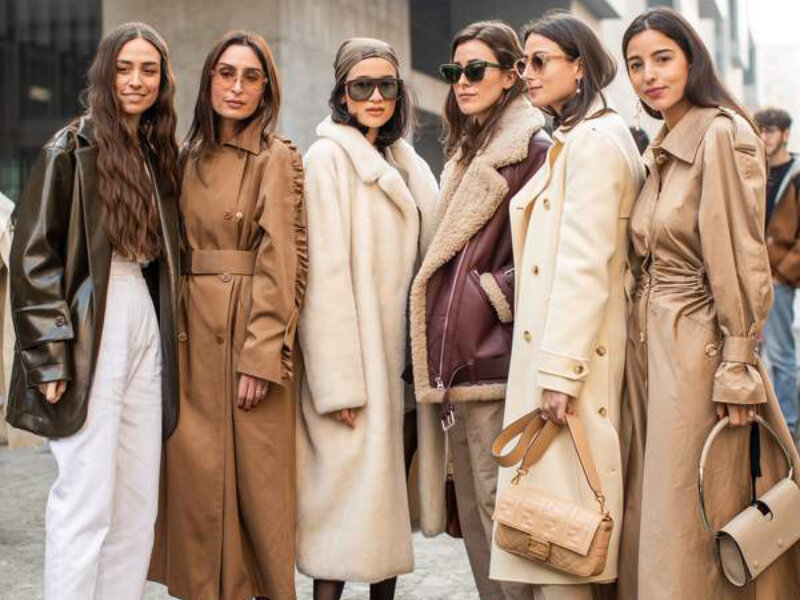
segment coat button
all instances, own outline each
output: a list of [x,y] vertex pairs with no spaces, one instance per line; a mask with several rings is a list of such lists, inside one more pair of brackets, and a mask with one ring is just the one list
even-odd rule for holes
[[178,341],[182,343],[186,343],[188,339],[188,335],[184,332],[180,332],[177,337]]
[[57,316],[55,319],[55,325],[58,327],[63,327],[66,323],[66,319],[62,316]]
[[231,274],[226,272],[220,275],[220,279],[224,282],[227,283],[231,281],[232,280],[232,276]]
[[599,408],[598,413],[601,415],[599,416],[605,417],[607,413],[607,409],[604,407],[600,407],[602,408]]
[[231,220],[233,217],[233,213],[230,211],[226,211],[224,215],[224,219],[227,220]]
[[596,348],[596,351],[597,355],[602,356],[604,356],[606,353],[606,349],[605,347],[601,345]]
[[224,344],[225,339],[223,335],[221,334],[217,334],[216,337],[216,342],[221,345]]
[[531,342],[532,338],[532,335],[529,330],[528,332],[527,330],[523,332],[523,337],[526,342]]
[[579,375],[583,373],[584,372],[584,368],[583,365],[578,365],[574,367],[574,372]]
[[551,205],[550,200],[548,199],[544,199],[543,203],[543,207],[545,210],[549,210]]
[[532,270],[533,275],[538,275],[539,273],[539,269],[538,265],[533,265]]
[[668,159],[667,155],[663,153],[659,153],[657,157],[656,158],[656,163],[659,165],[663,165]]
[[236,219],[239,220],[243,218],[243,214],[241,211],[237,211],[235,215]]
[[716,345],[712,344],[707,344],[705,348],[705,353],[709,356],[714,356],[718,353],[718,349]]

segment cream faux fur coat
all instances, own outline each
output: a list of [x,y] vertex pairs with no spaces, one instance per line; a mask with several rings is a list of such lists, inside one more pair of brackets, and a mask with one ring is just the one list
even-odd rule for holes
[[[436,181],[428,166],[403,139],[388,147],[383,156],[353,127],[336,124],[328,118],[317,127],[318,139],[305,155],[305,186],[308,220],[309,270],[305,304],[299,323],[299,338],[304,361],[297,438],[298,492],[298,569],[305,574],[320,579],[375,582],[413,570],[413,556],[403,451],[404,386],[401,376],[406,364],[407,304],[408,292],[421,249],[425,245],[438,190]],[[358,408],[354,430],[337,421],[332,413],[344,408]]]

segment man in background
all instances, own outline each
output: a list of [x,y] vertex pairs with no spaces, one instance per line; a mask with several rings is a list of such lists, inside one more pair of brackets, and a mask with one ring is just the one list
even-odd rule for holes
[[774,302],[764,330],[767,355],[771,366],[773,383],[782,411],[793,436],[797,433],[798,410],[796,349],[793,329],[795,288],[800,286],[800,213],[798,190],[800,183],[800,160],[787,150],[792,120],[789,114],[782,109],[768,108],[756,113],[755,120],[761,130],[761,137],[765,145],[769,169],[768,173],[766,203],[766,239],[774,286]]

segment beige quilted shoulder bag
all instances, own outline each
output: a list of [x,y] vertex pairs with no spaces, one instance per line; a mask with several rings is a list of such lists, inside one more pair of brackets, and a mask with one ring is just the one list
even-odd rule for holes
[[[509,425],[496,439],[491,450],[499,466],[508,467],[522,461],[511,484],[498,499],[493,517],[495,524],[495,544],[505,551],[569,574],[586,577],[599,575],[605,568],[613,525],[613,521],[606,507],[598,473],[580,420],[574,414],[567,414],[567,427],[585,475],[599,505],[598,511],[571,500],[555,497],[535,489],[518,485],[531,466],[540,459],[547,447],[563,428],[551,422],[541,420],[541,410],[537,409]],[[520,438],[512,451],[503,456],[502,450],[516,437]]]

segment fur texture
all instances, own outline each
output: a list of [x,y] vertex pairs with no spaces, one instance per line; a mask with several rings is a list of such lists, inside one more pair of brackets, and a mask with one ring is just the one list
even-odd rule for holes
[[[428,226],[438,194],[436,181],[426,163],[402,139],[387,149],[385,159],[355,128],[335,124],[328,118],[317,128],[319,138],[305,156],[309,243],[309,275],[305,307],[300,319],[299,335],[305,366],[302,380],[297,439],[298,490],[298,570],[312,577],[333,580],[375,582],[413,570],[413,558],[403,451],[404,387],[401,375],[406,363],[407,296],[420,250],[433,226]],[[353,429],[334,419],[334,412],[344,408],[358,408]]]
[[513,312],[511,306],[494,277],[491,273],[482,273],[479,280],[481,287],[496,312],[500,322],[505,324],[513,322]]
[[[503,167],[526,159],[531,136],[544,125],[544,117],[522,96],[509,106],[498,123],[496,132],[487,145],[466,168],[453,157],[446,165],[441,178],[441,194],[437,212],[439,224],[420,269],[412,285],[410,297],[410,325],[414,378],[417,401],[421,403],[437,403],[442,401],[444,392],[431,386],[428,365],[426,321],[426,295],[428,282],[433,274],[455,256],[494,214],[509,190],[506,179],[497,171]],[[506,384],[456,386],[450,390],[451,401],[481,401],[504,398]]]

